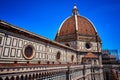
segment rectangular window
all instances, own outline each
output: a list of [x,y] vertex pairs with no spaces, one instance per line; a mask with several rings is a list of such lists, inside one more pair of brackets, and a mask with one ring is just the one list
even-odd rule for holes
[[42,54],[42,57],[45,58],[45,54]]
[[23,44],[23,41],[21,40],[19,40],[19,45],[17,45],[21,48]]
[[14,38],[13,41],[13,46],[16,47],[17,45],[17,39]]
[[42,51],[42,46],[39,46],[40,49],[38,50]]
[[37,51],[39,51],[39,45],[37,45]]
[[39,54],[40,53],[36,52],[36,58],[39,58]]
[[0,57],[2,53],[2,47],[0,47]]
[[8,57],[9,55],[9,48],[7,47],[4,48],[4,52],[3,56]]
[[20,59],[21,55],[21,50],[17,50],[17,57],[19,57]]
[[15,57],[16,49],[11,49],[11,57]]
[[43,45],[42,47],[43,51],[45,51],[45,47]]
[[42,58],[42,54],[40,53],[39,52],[40,58]]
[[11,39],[12,38],[8,37],[6,39],[6,45],[10,45],[11,43]]

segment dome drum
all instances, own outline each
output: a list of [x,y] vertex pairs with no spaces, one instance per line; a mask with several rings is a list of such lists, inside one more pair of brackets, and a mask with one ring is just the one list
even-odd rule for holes
[[76,36],[78,35],[73,34],[69,35],[59,36],[60,37],[57,36],[55,40],[58,42],[64,42],[71,41],[75,41],[76,40]]

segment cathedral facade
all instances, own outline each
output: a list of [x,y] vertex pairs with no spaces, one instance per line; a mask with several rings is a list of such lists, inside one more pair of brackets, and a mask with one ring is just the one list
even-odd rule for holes
[[[72,15],[64,20],[57,32],[55,37],[55,41],[52,41],[48,39],[15,26],[4,21],[0,20],[0,80],[104,80],[103,72],[102,55],[101,48],[102,42],[95,27],[90,20],[80,15],[79,14],[76,6],[75,4],[72,11]],[[120,80],[118,76],[117,79]]]

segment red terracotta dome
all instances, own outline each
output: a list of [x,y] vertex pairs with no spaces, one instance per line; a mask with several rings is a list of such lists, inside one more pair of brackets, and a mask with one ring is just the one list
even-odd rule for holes
[[83,36],[90,36],[94,37],[94,41],[96,39],[97,33],[97,32],[94,26],[91,21],[84,17],[78,14],[78,10],[75,4],[74,7],[72,11],[72,16],[69,17],[64,20],[59,29],[56,35],[55,40],[56,41],[60,42],[64,42],[71,41],[80,40],[81,35],[82,37],[83,39],[84,37]]
[[91,22],[86,18],[79,15],[74,16],[76,15],[72,15],[72,16],[68,18],[64,21],[60,27],[59,32],[58,30],[58,35],[61,36],[74,34],[78,32],[78,34],[87,35],[95,35],[96,34],[96,30]]

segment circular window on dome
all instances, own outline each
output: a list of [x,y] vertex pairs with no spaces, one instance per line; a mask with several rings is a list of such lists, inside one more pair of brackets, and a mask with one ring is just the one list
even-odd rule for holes
[[91,48],[91,44],[90,43],[86,43],[85,46],[88,50],[89,49]]
[[34,57],[35,53],[34,47],[32,45],[28,45],[24,47],[26,48],[23,49],[23,56],[27,59],[32,59]]

